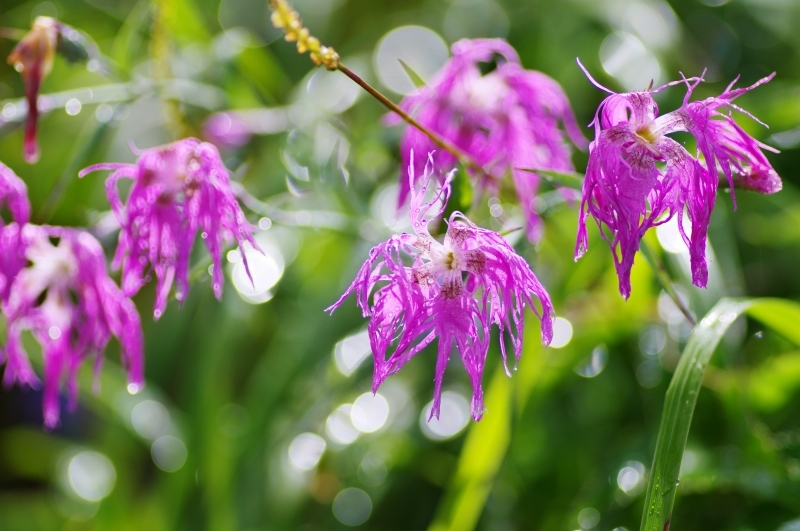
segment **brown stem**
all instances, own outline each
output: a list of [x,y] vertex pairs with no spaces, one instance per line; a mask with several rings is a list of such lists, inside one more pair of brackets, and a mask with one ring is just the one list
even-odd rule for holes
[[472,160],[469,156],[454,145],[424,126],[364,80],[340,62],[337,68],[366,91],[380,102],[387,108],[398,115],[410,125],[414,127],[427,136],[438,147],[447,151],[455,157],[458,161],[472,169],[488,176],[491,176],[481,166]]

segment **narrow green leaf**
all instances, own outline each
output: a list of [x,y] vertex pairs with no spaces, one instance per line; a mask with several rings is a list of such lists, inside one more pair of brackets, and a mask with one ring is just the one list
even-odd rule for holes
[[562,172],[549,170],[526,168],[514,168],[517,170],[534,173],[552,184],[579,190],[581,190],[583,185],[584,175],[576,172]]
[[696,326],[684,350],[667,392],[654,460],[648,487],[641,527],[641,531],[663,531],[668,528],[678,481],[680,467],[697,398],[708,363],[726,330],[741,314],[746,313],[783,335],[800,346],[800,330],[796,327],[800,319],[800,303],[779,299],[765,299],[743,300],[721,299]]
[[405,62],[401,59],[397,58],[406,73],[409,77],[413,84],[418,88],[424,87],[426,84],[424,80]]
[[641,531],[664,531],[668,529],[678,482],[680,467],[694,410],[707,365],[723,335],[735,319],[755,303],[750,300],[721,299],[696,326],[684,350],[667,392],[657,443],[655,455],[647,489],[641,527]]

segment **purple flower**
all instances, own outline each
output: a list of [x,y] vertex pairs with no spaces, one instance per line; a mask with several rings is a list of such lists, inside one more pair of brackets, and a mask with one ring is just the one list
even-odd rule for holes
[[[227,169],[221,160],[216,146],[189,138],[142,151],[136,164],[108,163],[91,166],[81,171],[80,176],[99,170],[115,170],[106,183],[107,195],[114,213],[121,226],[119,242],[114,260],[114,267],[122,266],[122,288],[126,296],[133,296],[149,279],[150,271],[155,270],[157,286],[154,316],[157,320],[163,313],[173,281],[177,281],[176,298],[183,301],[189,289],[189,260],[198,230],[213,260],[212,286],[217,299],[221,297],[223,278],[221,259],[224,240],[235,239],[240,246],[246,241],[258,250],[250,228],[231,188]],[[116,185],[120,178],[128,178],[134,181],[125,206],[120,199]]]
[[247,123],[238,112],[220,112],[212,115],[205,121],[203,129],[203,135],[205,139],[221,148],[237,148],[246,144],[251,138],[253,134],[252,128]]
[[[130,391],[138,390],[143,384],[143,340],[139,317],[135,306],[108,276],[102,248],[92,236],[81,230],[26,224],[21,231],[21,238],[15,243],[22,247],[25,258],[30,264],[19,271],[11,283],[9,296],[2,306],[7,322],[7,339],[4,351],[5,364],[4,385],[16,383],[36,386],[39,382],[31,366],[20,339],[22,331],[29,330],[42,347],[44,364],[44,392],[43,407],[45,428],[51,429],[59,424],[59,398],[62,381],[66,380],[71,409],[75,408],[77,401],[77,372],[84,359],[94,357],[95,375],[99,373],[103,361],[102,353],[112,335],[119,340],[123,365],[127,368]],[[4,237],[0,241],[0,251],[4,254],[14,250],[3,247],[7,242]],[[56,246],[50,241],[54,239],[58,240]]]
[[[581,65],[593,84],[611,94],[600,105],[594,118],[595,139],[591,144],[581,206],[575,258],[579,258],[588,248],[587,217],[591,213],[611,248],[619,280],[620,293],[627,298],[630,294],[630,273],[640,241],[648,229],[666,222],[676,216],[681,234],[689,250],[694,285],[705,288],[707,282],[706,238],[719,182],[718,170],[725,175],[732,190],[735,184],[768,194],[781,190],[781,180],[760,149],[774,150],[755,140],[736,124],[730,114],[730,108],[745,112],[731,102],[737,97],[771,80],[774,74],[760,80],[750,87],[732,90],[735,79],[720,96],[689,103],[692,91],[703,79],[693,78],[672,82],[653,90],[616,94],[597,83]],[[680,108],[660,117],[652,94],[679,83],[686,83],[687,93]],[[697,151],[694,157],[677,142],[665,135],[681,131],[691,133],[697,141]],[[720,108],[728,108],[728,113],[720,112]],[[687,227],[686,214],[692,227]]]
[[[527,221],[527,235],[533,241],[538,240],[542,231],[541,222],[532,205],[538,190],[539,176],[516,168],[532,168],[563,171],[573,171],[569,149],[558,123],[563,123],[573,143],[581,148],[587,144],[578,127],[565,94],[555,81],[542,73],[523,69],[515,50],[502,39],[460,40],[452,46],[453,56],[429,84],[403,100],[400,107],[412,114],[420,123],[446,138],[466,153],[490,175],[481,177],[479,187],[496,196],[502,178],[510,172]],[[406,154],[415,152],[419,156],[410,160],[404,154],[402,168],[412,163],[419,170],[425,163],[424,154],[436,149],[428,137],[412,127],[407,127],[401,142],[401,153]],[[435,157],[438,165],[453,166],[456,161],[449,153],[440,150]],[[500,55],[496,69],[485,75],[480,74],[479,63],[492,61],[496,55]],[[412,186],[401,177],[399,201],[405,203]]]
[[[28,222],[30,217],[30,204],[27,194],[27,188],[25,184],[11,169],[0,162],[0,209],[3,205],[7,206],[13,220],[18,224],[22,225]],[[3,223],[1,218],[0,220],[0,227]]]
[[[439,415],[442,380],[454,341],[473,386],[472,417],[479,421],[483,413],[482,375],[488,350],[490,329],[493,324],[499,327],[501,352],[506,361],[505,331],[510,337],[516,360],[520,360],[523,332],[523,312],[526,304],[540,317],[543,343],[549,344],[552,338],[553,308],[547,293],[527,264],[499,234],[475,226],[462,213],[454,212],[450,217],[443,244],[434,239],[428,231],[428,222],[442,214],[450,192],[450,177],[446,179],[443,187],[430,202],[424,203],[425,195],[432,176],[433,158],[431,154],[423,176],[416,180],[413,164],[409,165],[409,184],[411,191],[410,217],[415,234],[401,233],[374,247],[352,284],[328,311],[334,312],[353,291],[364,316],[370,318],[368,328],[374,360],[373,393],[389,375],[394,373],[438,336],[438,354],[434,379],[435,387],[431,418]],[[532,299],[531,294],[538,296],[542,309],[538,310]],[[404,265],[402,253],[410,257],[411,266]],[[387,357],[387,352],[394,343],[394,351]],[[370,305],[370,295],[377,286]]]
[[9,168],[0,162],[0,208],[6,206],[11,215],[13,222],[6,226],[0,217],[0,249],[4,250],[0,255],[0,302],[7,300],[11,283],[13,279],[26,262],[20,243],[20,226],[26,224],[30,217],[30,203],[28,199],[26,184]]

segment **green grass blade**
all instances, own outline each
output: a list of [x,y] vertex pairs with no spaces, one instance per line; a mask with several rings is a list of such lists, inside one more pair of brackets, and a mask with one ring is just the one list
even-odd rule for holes
[[572,172],[564,172],[548,170],[527,168],[514,168],[518,170],[536,174],[547,181],[551,184],[574,189],[581,190],[583,185],[584,175],[580,173]]
[[418,74],[405,62],[401,59],[397,59],[410,79],[416,88],[420,88],[425,86],[426,84],[422,77]]
[[729,326],[755,302],[749,300],[721,299],[696,326],[684,350],[667,392],[655,453],[646,496],[641,527],[641,531],[664,531],[668,529],[679,476],[680,467],[698,395],[709,360]]
[[646,496],[641,531],[664,531],[668,529],[679,476],[680,467],[698,394],[700,390],[707,365],[726,330],[743,312],[773,329],[800,346],[800,331],[796,325],[800,320],[800,304],[792,301],[777,299],[737,300],[722,298],[696,326],[685,348],[668,389],[652,468]]

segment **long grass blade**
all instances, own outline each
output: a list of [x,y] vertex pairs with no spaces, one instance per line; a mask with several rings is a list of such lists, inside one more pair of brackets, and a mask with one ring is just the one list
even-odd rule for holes
[[775,299],[721,299],[696,326],[684,350],[667,392],[653,463],[646,495],[641,527],[641,531],[665,531],[669,530],[681,463],[697,399],[708,364],[721,339],[731,324],[745,312],[800,345],[800,334],[797,330],[797,324],[800,320],[800,304],[791,301]]

